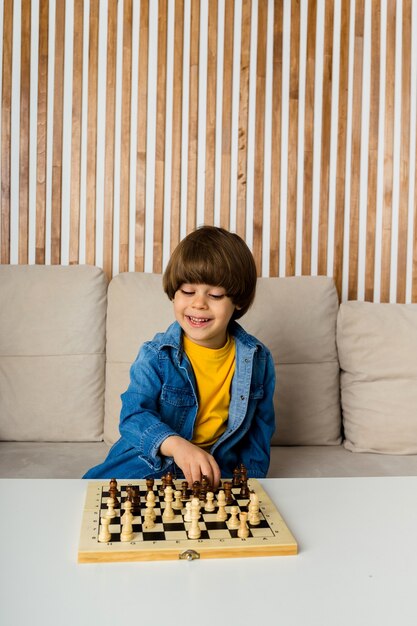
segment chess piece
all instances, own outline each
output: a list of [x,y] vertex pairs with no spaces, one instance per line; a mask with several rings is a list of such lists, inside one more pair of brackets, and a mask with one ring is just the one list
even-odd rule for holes
[[232,486],[232,482],[230,481],[224,481],[223,486],[225,494],[226,500],[226,504],[229,505],[233,504]]
[[146,510],[144,516],[143,530],[144,529],[149,530],[153,529],[155,525],[154,518],[154,512],[152,506],[152,502],[147,500],[146,505]]
[[153,491],[154,483],[154,479],[152,478],[148,478],[150,479],[146,479],[146,487],[148,492],[151,491]]
[[240,526],[240,522],[238,516],[239,511],[239,507],[237,506],[232,506],[230,510],[231,516],[228,521],[227,525],[230,530],[235,530],[239,528]]
[[207,494],[206,498],[205,511],[208,512],[215,512],[214,493],[210,491]]
[[188,489],[188,483],[187,481],[183,481],[181,485],[182,496],[181,497],[183,502],[189,500]]
[[239,487],[240,485],[240,467],[239,469],[238,467],[234,469],[233,474],[233,487]]
[[242,538],[243,539],[248,537],[249,535],[249,529],[247,525],[247,519],[248,515],[247,513],[242,511],[239,516],[240,520],[240,524],[239,528],[237,532],[238,537]]
[[201,535],[201,530],[198,521],[200,517],[200,507],[198,498],[194,498],[191,502],[191,525],[188,534],[189,539],[199,539]]
[[259,503],[259,497],[255,492],[251,492],[250,495],[249,511],[248,520],[251,525],[255,526],[260,524]]
[[173,490],[172,486],[168,485],[165,489],[165,509],[163,513],[162,517],[164,521],[171,521],[175,519],[175,513],[172,507],[173,497]]
[[218,509],[216,516],[216,520],[219,521],[226,521],[228,517],[228,515],[225,509],[226,505],[225,491],[221,490],[220,490],[217,497]]
[[191,501],[187,501],[186,504],[186,510],[183,520],[184,518],[184,522],[190,522],[192,521],[191,516]]
[[120,537],[120,541],[125,542],[132,541],[133,537],[133,529],[132,525],[133,521],[133,516],[131,510],[132,504],[128,499],[125,503],[125,514],[123,515],[122,530]]
[[107,510],[105,515],[106,517],[111,519],[117,516],[116,511],[115,513],[114,507],[115,503],[113,498],[112,497],[108,497],[110,498],[107,498]]
[[175,500],[173,504],[172,503],[172,508],[175,510],[182,510],[183,506],[183,504],[181,498],[182,493],[180,490],[176,490],[174,493]]
[[156,520],[156,514],[154,510],[155,506],[155,495],[153,491],[149,491],[147,494],[146,501],[146,506],[148,511],[149,509],[152,520]]
[[124,524],[126,519],[126,515],[130,516],[133,520],[133,508],[132,504],[130,500],[126,500],[124,504],[125,513],[122,516],[120,522],[121,520],[121,524]]
[[101,526],[100,531],[98,537],[98,541],[100,542],[107,543],[111,541],[111,534],[109,530],[110,520],[110,518],[104,517],[103,517],[101,521]]

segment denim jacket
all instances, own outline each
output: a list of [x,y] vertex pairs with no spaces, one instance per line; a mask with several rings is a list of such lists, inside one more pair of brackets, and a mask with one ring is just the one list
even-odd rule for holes
[[[112,447],[105,461],[87,472],[83,478],[136,478],[159,477],[168,471],[181,476],[171,457],[164,457],[159,451],[161,444],[167,437],[175,434],[191,441],[198,408],[198,400],[195,377],[190,363],[182,347],[182,329],[175,321],[164,333],[158,333],[153,340],[143,344],[135,361],[131,367],[129,388],[122,396],[122,407],[120,419],[120,438]],[[223,477],[232,477],[234,468],[242,462],[247,468],[249,477],[264,477],[268,471],[270,454],[270,441],[275,428],[273,397],[275,382],[275,370],[271,354],[265,346],[235,322],[230,322],[229,331],[236,341],[236,366],[231,388],[231,396],[227,426],[225,431],[209,450],[218,463]]]

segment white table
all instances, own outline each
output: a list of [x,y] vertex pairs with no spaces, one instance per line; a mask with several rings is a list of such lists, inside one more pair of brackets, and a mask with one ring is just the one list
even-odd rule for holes
[[0,518],[0,624],[7,626],[50,626],[118,625],[175,626],[252,625],[277,624],[285,626],[417,626],[417,477],[392,478],[274,479],[261,481],[299,542],[300,551],[297,556],[187,561],[87,564],[77,564],[77,550],[86,483],[80,480],[0,480],[0,493],[3,510]]

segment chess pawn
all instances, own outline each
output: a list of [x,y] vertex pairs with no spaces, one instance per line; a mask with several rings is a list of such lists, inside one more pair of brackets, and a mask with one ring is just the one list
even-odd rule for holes
[[146,499],[146,504],[147,510],[149,509],[152,519],[153,520],[157,519],[156,518],[156,514],[154,510],[155,504],[155,495],[153,491],[149,491],[147,494]]
[[110,520],[111,519],[107,517],[103,517],[101,521],[101,525],[100,532],[98,537],[98,541],[101,542],[107,543],[111,541],[111,534],[109,530]]
[[120,541],[125,542],[132,541],[133,537],[133,532],[132,521],[133,517],[130,511],[131,510],[127,510],[124,516],[124,522],[122,526],[122,531],[120,537]]
[[238,506],[232,506],[230,510],[231,516],[227,523],[228,528],[231,530],[235,530],[239,528],[240,528],[240,522],[238,518],[239,508]]
[[189,539],[199,539],[201,535],[201,530],[198,521],[200,517],[200,507],[198,498],[194,498],[191,502],[191,525],[188,534]]
[[172,507],[173,497],[173,489],[169,484],[165,489],[165,509],[162,517],[164,521],[171,521],[175,519],[175,513]]
[[186,504],[186,511],[184,517],[184,521],[186,522],[190,522],[192,521],[191,514],[191,501],[187,501]]
[[154,528],[155,524],[153,516],[154,514],[153,508],[149,507],[150,502],[147,502],[146,506],[147,506],[145,513],[144,523],[143,524],[143,528],[149,530]]
[[183,506],[181,498],[182,493],[180,490],[176,490],[174,493],[175,499],[174,503],[172,504],[172,508],[175,510],[182,510]]
[[128,516],[133,517],[132,514],[132,503],[130,500],[126,500],[124,504],[125,512],[121,518],[121,523],[124,524]]
[[247,513],[242,511],[240,514],[240,524],[239,528],[237,532],[238,537],[243,538],[247,538],[249,535],[249,529],[247,525],[247,519],[248,515]]
[[115,513],[114,507],[115,503],[113,498],[109,497],[108,499],[107,497],[107,510],[105,515],[106,517],[111,519],[117,516],[116,511]]
[[218,511],[216,516],[216,520],[219,521],[226,521],[228,517],[228,515],[225,508],[226,506],[226,501],[225,494],[223,490],[219,491],[217,500],[218,504]]
[[205,507],[204,507],[206,512],[213,512],[215,511],[214,494],[213,492],[208,492],[206,496],[207,500],[206,501]]

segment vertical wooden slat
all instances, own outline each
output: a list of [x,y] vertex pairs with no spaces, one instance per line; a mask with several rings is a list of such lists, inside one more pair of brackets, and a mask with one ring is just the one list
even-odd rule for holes
[[279,253],[280,231],[280,203],[281,181],[281,122],[282,108],[281,104],[282,94],[282,55],[283,33],[283,5],[281,0],[274,0],[274,35],[273,58],[272,111],[271,165],[271,195],[270,218],[270,242],[269,263],[270,265],[269,276],[279,276]]
[[256,89],[255,145],[254,182],[254,196],[253,203],[254,207],[253,220],[253,253],[259,276],[261,274],[262,264],[262,242],[263,220],[264,182],[264,157],[265,135],[265,106],[266,60],[266,41],[268,10],[267,0],[259,0],[258,7],[258,27],[257,50]]
[[129,253],[129,204],[130,182],[130,146],[131,124],[131,94],[132,72],[132,0],[124,0],[123,15],[123,39],[122,84],[121,123],[120,170],[120,198],[119,253],[119,271],[124,272],[128,271]]
[[246,193],[247,171],[248,118],[249,96],[250,51],[251,39],[251,0],[243,0],[242,5],[241,36],[240,81],[239,119],[238,126],[238,167],[236,221],[236,232],[243,238],[245,238],[246,230]]
[[86,207],[86,263],[94,265],[96,256],[96,177],[97,155],[97,116],[98,96],[97,92],[98,86],[98,33],[100,0],[90,0],[89,31],[88,85],[87,135]]
[[190,46],[190,64],[189,87],[189,116],[188,139],[188,164],[187,187],[187,233],[195,229],[196,223],[197,180],[198,135],[198,113],[199,69],[200,5],[199,0],[192,0],[191,7]]
[[357,0],[356,4],[355,23],[353,84],[352,131],[350,199],[349,266],[348,299],[353,300],[357,299],[358,275],[359,233],[360,175],[361,153],[361,125],[362,91],[363,57],[364,0]]
[[70,210],[70,229],[69,252],[69,260],[70,264],[77,264],[79,260],[80,209],[81,162],[82,105],[83,49],[83,0],[74,0],[73,59],[73,83],[72,106],[72,129],[71,152],[71,188],[70,195],[71,199]]
[[149,36],[149,0],[141,0],[140,9],[139,42],[138,82],[137,137],[136,191],[135,243],[135,271],[144,271],[145,241],[145,223],[146,217],[145,213],[146,203],[146,174],[147,152],[147,108],[148,86],[148,58]]
[[411,61],[411,23],[412,19],[411,0],[403,0],[402,33],[402,75],[401,98],[401,133],[400,166],[399,211],[398,240],[397,285],[397,302],[404,303],[406,296],[407,250],[408,210],[409,175],[410,133]]
[[39,40],[38,63],[38,85],[37,108],[37,157],[36,202],[36,233],[35,238],[36,242],[35,261],[38,264],[45,264],[45,256],[46,210],[46,170],[47,148],[47,111],[48,89],[48,41],[49,19],[49,0],[40,0],[39,11]]
[[341,297],[343,268],[343,236],[345,205],[345,179],[346,157],[347,125],[349,53],[349,38],[350,4],[350,0],[343,0],[341,10],[340,48],[338,116],[337,135],[338,139],[337,146],[336,180],[335,203],[334,259],[333,272],[336,287],[340,298]]
[[29,220],[29,179],[30,133],[30,58],[31,36],[31,0],[22,0],[21,9],[21,55],[20,106],[20,148],[19,171],[19,249],[18,257],[20,264],[28,264],[28,242]]
[[217,37],[218,5],[217,0],[209,0],[208,29],[207,64],[206,114],[206,150],[205,173],[205,201],[204,220],[205,224],[214,224],[214,218],[215,167],[216,125],[216,98],[217,76]]
[[373,302],[374,294],[375,266],[375,244],[376,222],[378,166],[379,120],[380,101],[379,103],[380,77],[380,0],[372,0],[371,25],[372,23],[371,42],[370,94],[369,131],[368,168],[367,206],[366,247],[365,276],[365,300]]
[[220,225],[224,228],[228,229],[230,225],[231,153],[232,115],[233,85],[233,57],[234,35],[234,16],[235,0],[229,0],[225,3],[224,26],[223,69],[223,91],[222,114],[222,135],[220,197]]
[[60,264],[61,256],[61,214],[62,192],[62,165],[63,133],[63,88],[64,66],[65,30],[65,2],[57,2],[56,7],[55,38],[55,60],[54,85],[53,141],[52,166],[52,188],[51,211],[51,264]]
[[183,32],[184,26],[184,0],[176,0],[175,7],[174,42],[173,96],[172,127],[172,154],[171,199],[170,250],[172,252],[178,243],[180,238],[181,204],[181,157],[182,135],[182,108],[183,86],[183,48],[184,36]]
[[417,127],[416,130],[416,139],[415,160],[414,183],[414,196],[413,203],[414,201],[413,216],[413,234],[412,271],[412,276],[411,297],[412,303],[417,302]]
[[11,177],[11,105],[12,83],[12,60],[13,38],[13,0],[4,0],[3,27],[3,49],[2,72],[2,100],[1,123],[1,135],[2,139],[1,146],[1,263],[6,264],[10,262],[10,199]]
[[103,269],[109,279],[112,277],[113,249],[114,173],[115,141],[115,99],[117,36],[117,2],[109,2],[108,7],[107,57],[106,102],[105,158],[104,203],[103,256]]
[[288,160],[287,203],[287,223],[286,246],[286,275],[291,276],[295,274],[296,234],[297,208],[297,179],[298,151],[298,123],[299,101],[299,59],[300,37],[300,9],[299,0],[294,0],[291,4],[291,27],[290,60],[289,101]]
[[321,161],[320,162],[320,191],[319,214],[318,253],[318,275],[327,275],[328,247],[329,198],[331,135],[332,88],[333,80],[333,40],[334,18],[334,4],[333,0],[326,0],[325,13],[323,63],[322,106]]
[[307,34],[306,61],[305,100],[304,129],[304,161],[303,200],[303,220],[302,243],[302,274],[309,275],[311,271],[312,227],[312,206],[314,139],[314,108],[315,86],[315,59],[316,37],[317,4],[316,0],[309,0],[308,9]]
[[164,187],[165,160],[166,112],[166,63],[167,41],[167,0],[159,0],[158,25],[158,53],[157,86],[156,125],[155,174],[154,203],[154,227],[153,250],[153,271],[158,273],[162,272],[163,236]]
[[391,241],[392,229],[393,174],[394,125],[395,117],[395,67],[396,11],[396,0],[387,0],[387,24],[386,57],[385,96],[384,145],[383,203],[382,230],[381,275],[381,302],[389,302],[390,292]]

